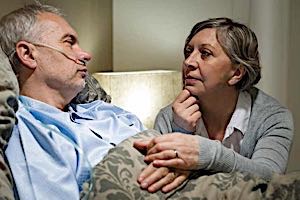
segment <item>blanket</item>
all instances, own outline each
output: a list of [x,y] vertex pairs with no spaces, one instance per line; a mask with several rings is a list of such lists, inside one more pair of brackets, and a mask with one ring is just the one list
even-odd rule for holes
[[150,193],[146,190],[142,190],[136,180],[139,173],[146,165],[143,160],[143,155],[133,147],[133,141],[137,139],[148,139],[161,134],[153,130],[147,130],[124,141],[115,148],[111,149],[106,157],[93,169],[92,176],[89,182],[84,183],[83,190],[81,193],[81,199],[96,199],[94,200],[109,199],[111,200],[116,199],[129,200],[136,199],[140,200],[147,199],[156,200],[167,199],[186,200],[191,199],[195,200],[228,199],[300,199],[300,172],[295,172],[284,175],[275,174],[270,182],[264,180],[249,174],[243,174],[238,172],[226,173],[211,173],[199,170],[192,173],[188,180],[174,191],[167,193],[158,192],[154,193]]

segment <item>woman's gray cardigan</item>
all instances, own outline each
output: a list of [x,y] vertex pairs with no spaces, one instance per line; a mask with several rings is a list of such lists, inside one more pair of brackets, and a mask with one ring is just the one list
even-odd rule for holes
[[[249,91],[252,99],[251,112],[248,128],[244,136],[243,141],[240,147],[240,154],[236,153],[234,150],[227,148],[219,141],[206,138],[199,136],[200,147],[199,158],[199,169],[203,169],[218,172],[231,172],[233,171],[248,172],[261,177],[267,180],[271,178],[273,172],[280,173],[284,173],[286,169],[293,136],[293,121],[292,116],[289,110],[281,105],[273,98],[256,88],[251,88]],[[162,133],[168,133],[176,131],[172,122],[173,116],[171,105],[168,106],[160,110],[156,118],[154,128]]]

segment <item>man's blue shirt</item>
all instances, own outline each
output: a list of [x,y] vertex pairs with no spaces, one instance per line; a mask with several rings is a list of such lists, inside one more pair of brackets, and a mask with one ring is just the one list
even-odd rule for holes
[[100,162],[110,149],[132,135],[144,130],[143,125],[135,115],[111,104],[98,100],[91,103],[83,104],[71,104],[65,112],[45,103],[23,96],[19,96],[19,109],[17,113],[18,122],[15,126],[12,135],[5,153],[8,159],[14,178],[20,199],[79,199],[79,192],[83,182],[89,178],[90,168]]

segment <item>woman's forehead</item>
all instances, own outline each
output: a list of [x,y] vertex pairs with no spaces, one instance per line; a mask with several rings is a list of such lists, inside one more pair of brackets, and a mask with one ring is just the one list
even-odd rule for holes
[[220,45],[217,39],[216,32],[217,32],[216,28],[205,28],[194,35],[189,43],[190,45],[194,44],[195,45],[203,45],[207,44],[212,46],[215,47],[220,46]]

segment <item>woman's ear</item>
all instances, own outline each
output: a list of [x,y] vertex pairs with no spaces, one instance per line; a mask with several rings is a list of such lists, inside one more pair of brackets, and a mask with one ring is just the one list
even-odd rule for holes
[[245,69],[243,65],[239,65],[235,70],[232,77],[228,80],[228,84],[231,86],[235,85],[236,84],[241,80],[245,73]]
[[32,44],[25,41],[19,41],[16,45],[16,52],[20,61],[24,66],[32,69],[36,68],[37,64],[34,54],[35,54],[35,48]]

